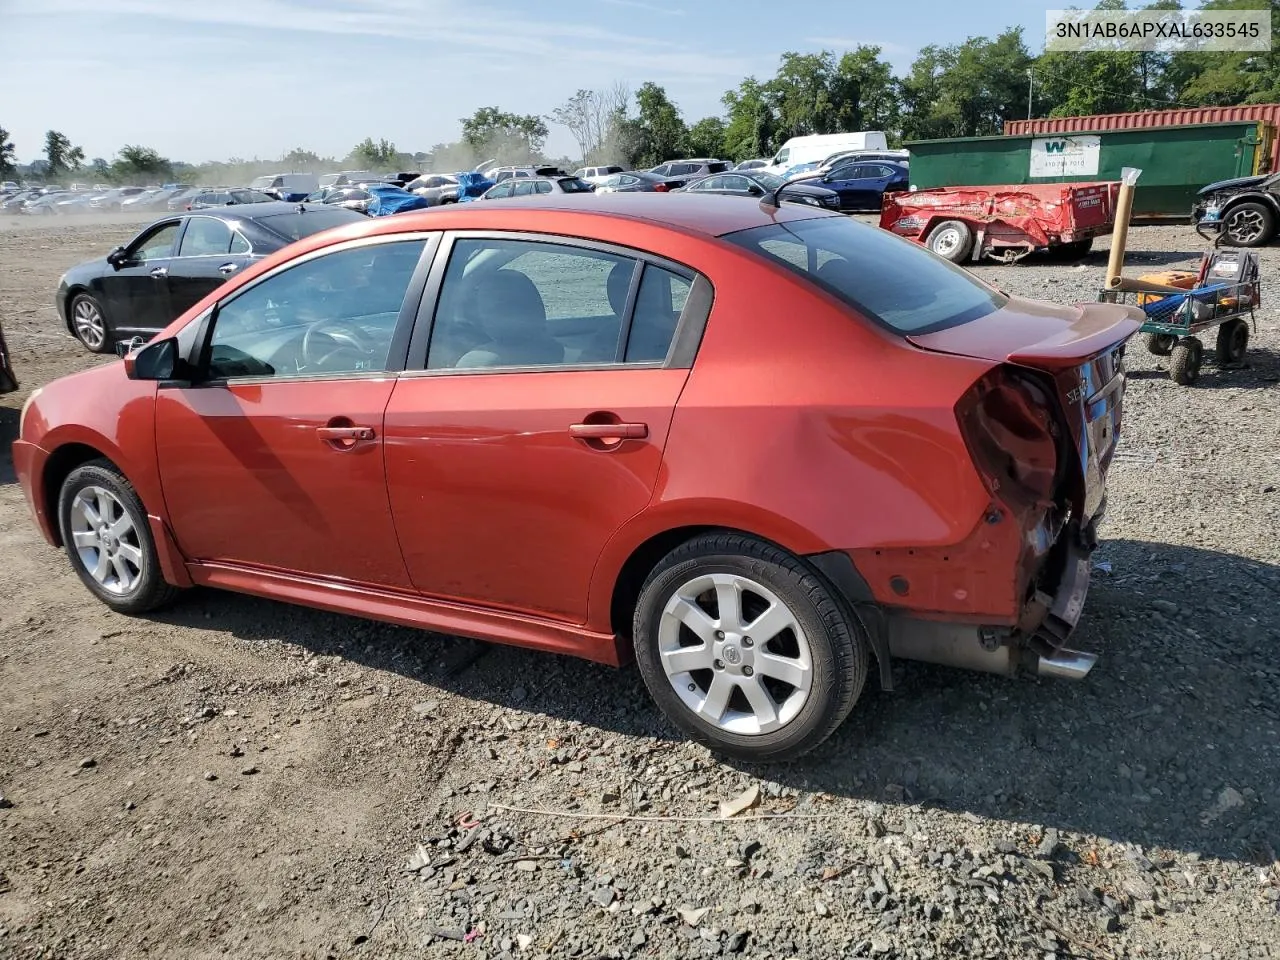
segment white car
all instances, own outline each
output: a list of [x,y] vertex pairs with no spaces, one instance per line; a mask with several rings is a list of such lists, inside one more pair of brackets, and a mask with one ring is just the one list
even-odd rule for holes
[[613,175],[625,172],[626,168],[618,165],[609,165],[605,166],[594,166],[579,168],[573,175],[587,182],[599,184]]

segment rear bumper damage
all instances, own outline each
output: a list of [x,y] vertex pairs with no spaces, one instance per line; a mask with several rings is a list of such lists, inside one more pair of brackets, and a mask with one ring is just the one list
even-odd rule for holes
[[1095,654],[1070,649],[1067,645],[1080,620],[1090,584],[1091,556],[1097,544],[1097,528],[1105,513],[1105,500],[1093,518],[1083,527],[1073,521],[1064,527],[1015,627],[931,621],[899,612],[887,612],[884,619],[886,645],[890,656],[1012,676],[1021,672],[1078,680],[1086,676],[1098,660]]

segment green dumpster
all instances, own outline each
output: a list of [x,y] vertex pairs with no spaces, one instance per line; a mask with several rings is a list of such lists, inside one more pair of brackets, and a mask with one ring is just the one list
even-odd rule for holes
[[1196,192],[1207,183],[1254,174],[1270,147],[1274,129],[1262,122],[1237,122],[1060,134],[976,137],[908,142],[904,145],[910,152],[910,181],[913,189],[951,186],[1103,181],[1120,179],[1122,167],[1137,167],[1143,171],[1134,195],[1134,217],[1189,217]]

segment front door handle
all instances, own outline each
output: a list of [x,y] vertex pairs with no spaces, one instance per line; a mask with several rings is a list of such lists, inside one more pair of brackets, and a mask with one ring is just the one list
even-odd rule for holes
[[157,279],[162,279],[167,277],[167,267],[156,267],[150,271],[150,276]]
[[375,439],[375,432],[372,427],[364,426],[328,426],[317,428],[317,436],[323,441],[332,442],[370,440]]
[[645,439],[648,434],[647,424],[641,423],[577,423],[569,425],[569,432],[571,436],[577,439],[615,440],[636,439]]
[[219,272],[224,275],[230,275],[238,269],[238,264],[234,263],[226,263],[219,267]]

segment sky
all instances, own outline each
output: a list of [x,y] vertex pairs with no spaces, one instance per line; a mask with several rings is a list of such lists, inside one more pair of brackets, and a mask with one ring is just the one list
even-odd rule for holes
[[[648,79],[663,85],[688,122],[722,112],[720,97],[747,76],[772,77],[783,51],[847,50],[861,44],[878,45],[899,73],[906,70],[920,46],[958,42],[1020,24],[1032,53],[1042,49],[1046,6],[1024,0],[986,0],[979,4],[940,0],[807,0],[797,5],[759,0],[694,5],[678,0],[589,0],[552,4],[513,0],[0,0],[0,126],[10,132],[21,163],[39,158],[47,129],[61,130],[90,157],[112,158],[125,143],[152,147],[171,159],[196,163],[233,157],[275,159],[296,146],[340,159],[364,137],[385,138],[410,153],[460,138],[460,119],[482,106],[547,116],[579,88],[599,89],[622,79],[634,89]],[[548,154],[577,152],[567,129],[551,124]]]

